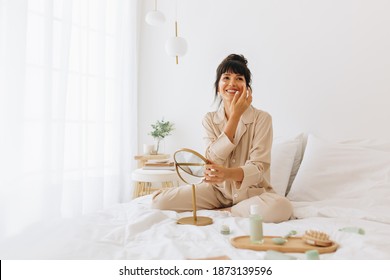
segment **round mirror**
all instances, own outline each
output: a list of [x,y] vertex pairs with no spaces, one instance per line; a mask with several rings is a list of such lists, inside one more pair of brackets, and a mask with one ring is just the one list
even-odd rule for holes
[[175,152],[174,157],[176,168],[178,175],[185,183],[190,184],[198,184],[202,182],[204,178],[205,166],[209,161],[204,157],[195,151],[188,149],[182,149]]
[[213,223],[212,219],[208,217],[197,216],[196,197],[196,189],[195,185],[201,183],[204,179],[205,165],[210,162],[203,156],[195,151],[188,149],[184,148],[175,152],[173,158],[174,158],[176,171],[181,180],[186,183],[192,185],[192,195],[193,213],[193,217],[185,217],[181,218],[176,222],[179,224],[188,224],[192,225],[203,226],[208,225]]

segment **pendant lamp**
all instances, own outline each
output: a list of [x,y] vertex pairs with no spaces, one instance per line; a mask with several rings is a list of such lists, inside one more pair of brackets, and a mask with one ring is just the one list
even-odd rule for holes
[[183,38],[178,36],[177,29],[177,20],[175,23],[175,37],[170,37],[172,38],[168,39],[165,46],[167,54],[171,56],[175,56],[176,58],[176,64],[178,64],[178,57],[181,56],[185,55],[187,51],[187,41]]
[[175,31],[175,36],[168,39],[165,45],[165,48],[168,55],[177,57],[176,58],[176,64],[178,64],[178,57],[181,56],[185,55],[187,51],[187,41],[183,38],[178,36],[178,32],[177,11],[177,1],[176,3],[176,10]]
[[150,25],[155,26],[162,25],[165,21],[165,17],[163,13],[157,10],[157,0],[155,0],[155,6],[153,11],[148,12],[145,18],[145,21]]

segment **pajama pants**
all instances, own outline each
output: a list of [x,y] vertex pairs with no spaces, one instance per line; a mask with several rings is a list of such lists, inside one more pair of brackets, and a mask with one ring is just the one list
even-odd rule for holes
[[[293,214],[291,202],[288,199],[275,193],[267,192],[260,188],[258,189],[259,193],[241,201],[234,205],[232,200],[225,197],[223,192],[217,187],[204,183],[196,186],[196,200],[197,210],[210,210],[231,207],[231,212],[233,216],[244,217],[248,217],[250,213],[250,205],[256,204],[260,205],[262,218],[264,222],[272,223],[276,223],[288,220]],[[187,211],[192,211],[192,185],[179,186],[181,187],[167,189],[158,191],[153,194],[152,205],[153,208],[164,210],[172,210],[180,212]]]

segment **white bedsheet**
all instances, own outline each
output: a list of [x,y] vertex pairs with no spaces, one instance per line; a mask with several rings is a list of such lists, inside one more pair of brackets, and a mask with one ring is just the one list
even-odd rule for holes
[[[179,217],[191,215],[191,213],[178,213],[171,211],[161,211],[150,208],[150,196],[144,196],[125,204],[117,205],[99,213],[76,219],[61,220],[33,226],[21,234],[5,241],[0,244],[0,259],[140,259],[144,260],[153,259],[181,259],[206,258],[220,256],[226,256],[232,259],[263,259],[266,252],[261,252],[234,248],[229,242],[230,238],[241,235],[248,235],[249,231],[248,219],[232,217],[229,212],[219,211],[198,211],[198,215],[205,215],[213,218],[214,223],[208,226],[200,227],[185,225],[177,225],[176,221]],[[308,229],[315,229],[327,232],[341,247],[334,253],[321,255],[321,259],[390,259],[390,225],[373,219],[366,219],[358,215],[344,216],[333,215],[335,209],[328,209],[313,205],[294,205],[297,213],[306,213],[306,217],[277,224],[264,224],[264,235],[283,235],[292,230],[297,230],[299,235]],[[343,227],[358,227],[365,230],[365,235],[339,231]],[[220,230],[222,224],[228,225],[231,230],[231,235],[221,235]],[[301,259],[305,259],[305,254],[291,254]]]

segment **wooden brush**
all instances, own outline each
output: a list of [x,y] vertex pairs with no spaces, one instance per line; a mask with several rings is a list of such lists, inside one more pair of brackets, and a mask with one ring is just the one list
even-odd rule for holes
[[311,230],[307,230],[303,236],[302,237],[303,240],[308,244],[316,246],[324,247],[331,246],[333,243],[334,242],[330,240],[329,235],[323,232],[319,231]]

